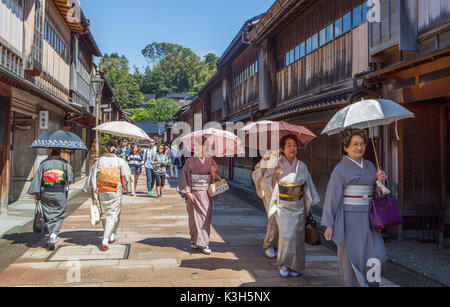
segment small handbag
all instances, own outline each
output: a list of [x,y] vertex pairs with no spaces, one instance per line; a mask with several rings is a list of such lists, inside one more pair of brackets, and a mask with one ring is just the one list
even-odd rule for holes
[[33,224],[33,232],[37,234],[39,234],[45,232],[46,232],[46,225],[43,213],[42,203],[38,202],[36,204],[35,210],[35,214]]
[[311,213],[306,217],[305,228],[305,242],[310,245],[314,246],[321,245],[322,243],[320,237],[320,235],[317,229],[317,223],[314,219]]
[[383,198],[377,195],[370,203],[369,208],[369,212],[370,224],[371,228],[377,230],[381,230],[385,228],[398,226],[403,224],[403,219],[398,208],[397,203],[395,199],[391,197],[387,197]]
[[219,181],[217,181],[209,185],[208,192],[209,196],[212,198],[224,193],[229,190],[229,187],[225,179],[220,179],[220,177],[219,176]]
[[97,206],[97,201],[93,200],[92,201],[90,211],[90,219],[92,226],[95,226],[99,224],[100,222],[100,210],[98,204]]

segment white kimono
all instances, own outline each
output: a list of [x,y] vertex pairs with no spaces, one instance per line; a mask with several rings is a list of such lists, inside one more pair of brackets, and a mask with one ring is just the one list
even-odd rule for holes
[[[278,257],[278,265],[300,273],[305,268],[305,251],[304,247],[305,239],[305,214],[310,210],[311,206],[317,204],[320,200],[312,179],[305,164],[296,158],[292,166],[284,155],[280,160],[281,172],[277,184],[275,185],[271,202],[269,209],[269,217],[276,213],[279,230]],[[273,168],[269,172],[271,176],[275,173]]]
[[268,215],[268,222],[265,240],[264,239],[263,248],[266,249],[272,247],[278,250],[278,240],[279,236],[278,231],[277,219],[275,214],[269,216],[269,207],[272,197],[272,179],[269,173],[269,169],[265,167],[267,167],[269,162],[263,159],[255,166],[255,170],[252,174],[252,178],[255,184],[257,194],[263,201],[266,212]]
[[111,167],[119,169],[125,185],[126,186],[130,179],[131,175],[131,169],[124,159],[120,158],[113,154],[106,154],[97,161],[93,166],[84,187],[84,191],[99,202],[101,209],[101,219],[104,230],[104,238],[110,238],[112,233],[116,234],[120,219],[122,200],[122,194],[123,188],[122,184],[119,184],[117,192],[99,192],[97,188],[97,175],[99,167]]

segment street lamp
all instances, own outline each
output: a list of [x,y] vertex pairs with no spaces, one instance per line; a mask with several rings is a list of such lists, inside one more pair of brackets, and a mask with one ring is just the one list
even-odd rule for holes
[[[97,71],[95,76],[91,78],[91,81],[95,96],[96,96],[96,126],[100,125],[99,124],[100,112],[100,107],[99,105],[104,84],[104,80],[101,75],[99,71]],[[100,132],[96,131],[96,160],[99,156],[100,152],[100,146],[99,133]]]

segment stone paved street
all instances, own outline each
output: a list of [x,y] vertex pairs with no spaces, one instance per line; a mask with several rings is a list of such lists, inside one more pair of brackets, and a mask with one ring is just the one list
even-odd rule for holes
[[[89,221],[90,200],[88,200],[65,220],[58,244],[58,249],[53,253],[46,251],[44,239],[29,249],[16,261],[0,273],[0,286],[140,286],[213,287],[262,286],[274,287],[301,286],[340,286],[340,281],[336,253],[323,246],[313,247],[307,245],[307,267],[302,277],[284,279],[279,276],[276,261],[266,258],[261,247],[264,238],[266,223],[265,214],[241,198],[238,193],[229,192],[214,202],[213,223],[210,246],[213,252],[210,257],[189,249],[188,222],[184,203],[174,189],[176,182],[171,180],[161,200],[154,199],[141,192],[137,197],[125,196],[118,236],[118,241],[106,254],[98,250],[101,244],[102,226],[92,227]],[[140,180],[138,191],[145,191],[145,174]],[[391,282],[383,279],[383,286],[394,286]],[[18,239],[16,244],[26,244]],[[29,227],[26,232],[32,232]]]

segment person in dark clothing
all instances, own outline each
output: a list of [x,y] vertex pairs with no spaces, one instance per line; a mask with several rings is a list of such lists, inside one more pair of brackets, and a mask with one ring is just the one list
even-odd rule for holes
[[43,209],[43,213],[46,226],[47,247],[51,250],[55,249],[59,233],[64,219],[66,215],[66,205],[69,186],[73,181],[73,171],[70,163],[60,157],[61,149],[53,149],[49,157],[41,163],[37,171],[27,192],[30,195],[34,195],[36,203],[41,202]]

